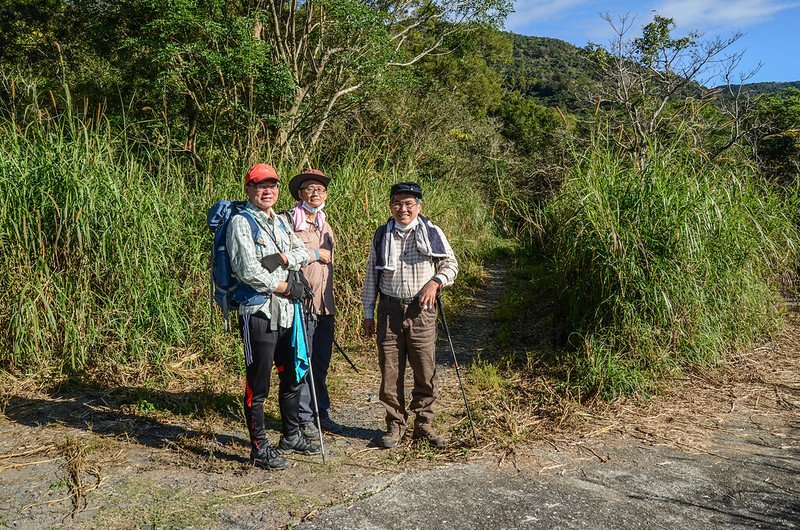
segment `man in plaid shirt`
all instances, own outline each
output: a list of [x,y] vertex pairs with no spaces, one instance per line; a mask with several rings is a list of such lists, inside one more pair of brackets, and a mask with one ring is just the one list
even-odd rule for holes
[[[294,349],[291,344],[292,328],[294,316],[293,301],[303,299],[303,287],[289,274],[289,270],[297,270],[309,260],[309,253],[291,229],[283,224],[272,208],[279,196],[278,175],[269,164],[256,164],[249,169],[245,177],[245,191],[249,199],[245,210],[230,220],[226,236],[226,242],[233,272],[238,280],[252,288],[256,293],[240,305],[239,325],[245,353],[246,381],[244,404],[246,422],[251,442],[250,463],[266,469],[286,469],[291,464],[278,453],[320,454],[320,446],[311,442],[300,432],[299,417],[300,384],[295,373]],[[263,406],[268,390],[273,362],[279,374],[279,399],[282,427],[282,436],[277,450],[267,442]],[[260,229],[259,238],[255,242],[252,229],[244,215],[252,216]]]
[[[386,410],[386,432],[379,441],[380,446],[386,448],[395,446],[405,434],[408,418],[404,390],[404,379],[406,360],[410,364],[415,379],[410,408],[415,415],[413,438],[426,440],[434,447],[443,447],[446,440],[433,429],[433,403],[438,396],[435,359],[436,327],[436,298],[441,289],[452,284],[458,272],[458,262],[443,231],[420,214],[422,191],[416,182],[401,182],[391,187],[390,198],[391,219],[377,230],[370,249],[362,298],[364,309],[363,331],[369,336],[376,334],[381,374],[380,399]],[[375,304],[379,297],[380,303],[375,318]]]

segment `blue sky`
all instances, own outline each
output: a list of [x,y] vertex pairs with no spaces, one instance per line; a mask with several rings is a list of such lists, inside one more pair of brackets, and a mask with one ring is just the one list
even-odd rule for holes
[[[514,2],[516,11],[506,20],[506,29],[519,34],[559,38],[580,47],[592,42],[606,46],[614,34],[606,21],[600,18],[600,13],[608,13],[615,17],[629,13],[636,16],[630,36],[639,36],[643,25],[652,20],[653,12],[674,19],[677,25],[675,36],[682,36],[690,30],[699,30],[707,38],[715,36],[726,37],[737,31],[744,33],[743,37],[733,45],[733,51],[746,51],[738,70],[743,72],[750,71],[761,62],[763,67],[747,82],[776,81],[796,81],[800,79],[800,0],[643,0],[639,1],[623,0],[602,1],[596,0],[518,0]],[[717,84],[712,80],[708,84]]]

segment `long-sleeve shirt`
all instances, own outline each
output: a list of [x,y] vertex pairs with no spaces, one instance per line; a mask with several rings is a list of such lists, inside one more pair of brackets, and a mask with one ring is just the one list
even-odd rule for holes
[[[418,296],[424,285],[435,277],[440,281],[443,287],[451,285],[459,272],[457,260],[446,237],[442,234],[446,257],[437,259],[423,254],[418,251],[414,234],[416,227],[404,232],[397,230],[383,237],[391,237],[398,258],[395,270],[376,271],[375,266],[375,249],[371,244],[362,294],[364,318],[373,319],[378,291],[386,295],[398,298],[412,298]],[[376,280],[380,271],[380,285],[376,287]]]
[[[328,264],[310,258],[309,263],[302,269],[314,292],[312,303],[314,314],[321,315],[335,315],[335,308],[333,290],[334,235],[330,225],[325,221],[320,229],[313,222],[309,222],[307,230],[295,231],[295,233],[311,253],[316,249],[325,249],[331,252],[331,260]],[[286,217],[287,226],[292,226],[291,220]]]
[[[252,314],[260,311],[269,319],[271,329],[292,327],[293,309],[291,300],[283,296],[273,294],[279,283],[288,279],[288,270],[299,270],[307,261],[309,257],[308,252],[289,224],[282,228],[277,216],[272,210],[265,212],[248,202],[245,209],[253,216],[261,230],[261,236],[258,242],[254,242],[249,222],[240,215],[234,216],[229,223],[226,235],[226,242],[233,272],[238,280],[248,285],[260,293],[267,295],[267,301],[260,305],[241,305],[239,309],[241,314]],[[271,273],[261,265],[260,261],[264,256],[282,252],[286,257],[289,264],[279,267]]]

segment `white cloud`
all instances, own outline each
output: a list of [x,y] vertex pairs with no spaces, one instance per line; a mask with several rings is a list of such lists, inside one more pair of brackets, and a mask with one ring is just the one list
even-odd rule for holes
[[555,16],[564,14],[576,7],[589,2],[591,0],[517,0],[514,6],[515,12],[508,16],[506,23],[506,28],[512,31],[517,31],[526,26],[533,23],[550,21]]
[[680,29],[686,30],[696,28],[735,29],[739,29],[771,19],[779,12],[797,7],[798,3],[785,3],[774,0],[734,0],[730,1],[716,0],[666,0],[656,7],[655,11],[662,16],[673,18]]

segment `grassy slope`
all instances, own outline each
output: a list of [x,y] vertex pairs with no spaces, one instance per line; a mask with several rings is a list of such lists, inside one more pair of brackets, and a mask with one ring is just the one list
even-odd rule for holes
[[[541,245],[527,270],[520,270],[527,283],[516,282],[506,300],[506,312],[528,311],[529,325],[515,327],[538,331],[539,339],[566,345],[553,356],[562,376],[585,395],[617,396],[651,388],[677,369],[693,366],[713,366],[724,360],[730,351],[750,345],[780,327],[780,278],[794,270],[798,240],[791,195],[781,195],[743,168],[708,165],[679,150],[662,149],[653,153],[645,170],[637,171],[609,152],[596,148],[580,160],[558,196],[541,210]],[[507,339],[520,335],[506,327]]]
[[[0,319],[11,324],[0,331],[0,358],[15,371],[131,371],[143,378],[179,359],[239,358],[236,336],[223,334],[221,321],[209,322],[207,261],[211,238],[205,226],[205,212],[218,198],[244,198],[240,180],[246,165],[220,156],[201,176],[189,165],[154,147],[134,146],[108,123],[64,115],[52,118],[41,112],[20,126],[15,116],[0,121],[0,282],[8,296],[0,311]],[[340,340],[355,339],[360,319],[360,290],[369,242],[376,227],[388,217],[388,189],[395,180],[415,178],[414,172],[372,167],[366,159],[355,158],[339,167],[322,168],[333,177],[327,210],[337,236],[336,293],[340,310],[338,322]],[[464,270],[474,272],[479,253],[493,244],[488,211],[476,200],[466,210],[460,207],[461,198],[474,195],[464,181],[423,182],[426,198],[423,210],[449,233]],[[285,189],[278,206],[287,208],[292,201]],[[289,176],[289,170],[278,165],[280,175]]]

